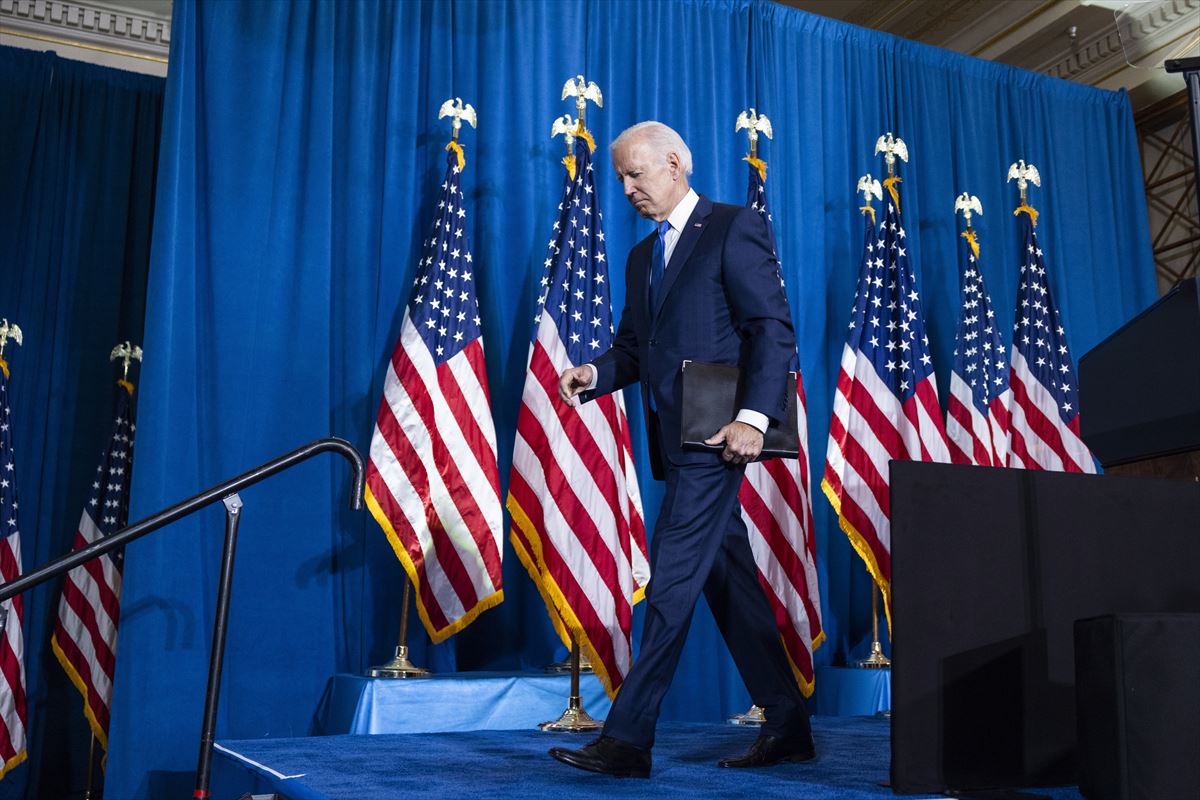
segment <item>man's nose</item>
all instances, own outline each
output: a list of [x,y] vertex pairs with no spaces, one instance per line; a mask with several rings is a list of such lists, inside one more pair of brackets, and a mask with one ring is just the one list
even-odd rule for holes
[[634,184],[631,178],[627,178],[623,180],[623,190],[626,197],[630,197],[634,191]]

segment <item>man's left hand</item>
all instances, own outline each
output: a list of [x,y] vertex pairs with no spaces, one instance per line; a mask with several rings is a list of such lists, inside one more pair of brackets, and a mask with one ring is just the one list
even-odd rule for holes
[[734,421],[724,426],[715,434],[704,442],[709,445],[726,444],[721,457],[727,462],[734,464],[746,464],[755,459],[763,448],[764,434],[751,425],[741,422]]

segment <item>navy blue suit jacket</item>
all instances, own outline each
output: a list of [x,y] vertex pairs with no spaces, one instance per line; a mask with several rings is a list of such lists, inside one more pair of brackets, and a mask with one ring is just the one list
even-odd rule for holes
[[[597,372],[597,386],[582,399],[589,400],[639,381],[651,437],[661,437],[662,451],[674,465],[721,458],[719,453],[684,451],[680,445],[681,363],[689,360],[740,365],[746,378],[741,407],[760,412],[774,420],[781,419],[787,408],[787,372],[795,350],[795,336],[777,263],[763,219],[745,206],[718,204],[702,195],[680,236],[667,268],[655,310],[650,308],[649,274],[656,231],[631,249],[626,265],[626,301],[613,347],[592,362]],[[654,476],[661,479],[666,472],[654,443],[650,448]],[[649,394],[654,396],[658,427],[650,411]]]

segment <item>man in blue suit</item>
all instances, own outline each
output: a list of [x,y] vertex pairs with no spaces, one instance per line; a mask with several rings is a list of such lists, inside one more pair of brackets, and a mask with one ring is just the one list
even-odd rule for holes
[[[630,777],[648,777],[658,711],[677,665],[697,598],[702,590],[754,702],[765,710],[766,722],[748,754],[719,762],[722,767],[755,767],[813,758],[814,752],[806,705],[791,671],[768,601],[759,583],[737,497],[745,466],[761,452],[766,427],[786,413],[788,367],[796,347],[789,309],[764,221],[746,207],[714,203],[690,189],[691,153],[676,131],[658,122],[642,122],[623,132],[611,145],[614,166],[627,198],[641,216],[654,221],[658,229],[631,250],[626,266],[626,301],[613,347],[589,364],[569,369],[560,376],[559,392],[564,401],[585,400],[640,382],[654,477],[666,480],[666,492],[651,542],[651,576],[640,652],[615,699],[600,738],[580,749],[552,748],[552,757],[581,769]],[[718,451],[686,451],[680,445],[682,361],[689,360],[740,365],[746,378],[742,409],[707,442],[724,448]]]

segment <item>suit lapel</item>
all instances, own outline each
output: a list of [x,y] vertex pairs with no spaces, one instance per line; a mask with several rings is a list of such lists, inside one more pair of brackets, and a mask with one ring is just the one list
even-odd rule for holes
[[663,284],[658,293],[658,303],[651,316],[656,319],[666,299],[702,234],[713,205],[709,199],[701,195],[678,240],[665,273]]
[[652,234],[635,246],[633,251],[637,266],[634,272],[636,279],[641,283],[629,287],[630,290],[636,290],[640,295],[642,300],[639,312],[645,314],[647,319],[652,321],[653,316],[649,307],[650,301],[650,275],[653,245],[653,239],[656,234]]

